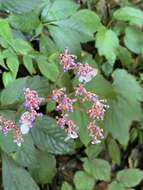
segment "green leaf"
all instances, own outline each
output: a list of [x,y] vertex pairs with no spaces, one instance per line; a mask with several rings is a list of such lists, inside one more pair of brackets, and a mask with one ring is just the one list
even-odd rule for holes
[[120,46],[118,49],[118,53],[117,53],[120,60],[123,66],[124,66],[124,65],[128,67],[129,66],[134,63],[134,61],[130,52],[124,47]]
[[3,72],[2,79],[3,79],[3,83],[5,87],[14,81],[15,79],[12,74],[11,72]]
[[89,10],[80,10],[69,18],[62,20],[51,22],[55,25],[48,25],[48,28],[54,41],[59,49],[62,50],[66,47],[68,47],[70,51],[75,53],[75,52],[80,50],[80,43],[82,42],[86,42],[94,39],[92,35],[96,32],[100,25],[100,20],[98,16],[93,12]]
[[132,27],[127,27],[125,31],[125,33],[124,42],[127,48],[131,51],[137,54],[139,54],[143,52],[143,32],[140,30],[136,28]]
[[31,75],[33,74],[33,70],[34,70],[33,64],[32,57],[31,57],[28,55],[24,55],[23,58],[23,63],[24,65]]
[[136,186],[140,183],[143,178],[143,171],[142,171],[138,169],[125,169],[123,170],[119,172],[118,172],[117,176],[117,180],[121,183],[126,187],[132,187]]
[[140,120],[141,116],[141,109],[139,101],[143,100],[142,99],[142,90],[140,86],[136,80],[133,75],[128,74],[125,70],[118,69],[114,71],[113,76],[114,81],[113,84],[114,90],[116,91],[116,95],[114,99],[108,100],[108,105],[109,103],[110,107],[107,111],[104,121],[104,126],[106,131],[112,134],[113,137],[117,139],[123,145],[127,145],[129,138],[129,129],[133,121],[137,121]]
[[43,151],[52,153],[57,154],[64,154],[69,153],[74,151],[74,144],[72,140],[65,142],[65,139],[67,135],[65,134],[64,130],[63,130],[59,128],[58,127],[55,120],[52,118],[45,116],[41,117],[43,118],[36,119],[38,120],[34,123],[34,127],[32,129],[32,134],[34,141],[34,142],[39,149]]
[[31,11],[29,12],[28,12],[20,14],[13,14],[15,13],[10,14],[9,18],[8,18],[10,25],[14,28],[19,30],[23,32],[27,32],[27,33],[32,31],[33,30],[37,28],[40,23],[40,21],[38,17],[38,13],[37,15],[36,11]]
[[115,19],[122,21],[127,21],[131,24],[136,24],[143,25],[143,11],[142,11],[139,9],[127,6],[125,7],[123,7],[115,11],[113,16],[114,16]]
[[97,180],[110,181],[111,173],[111,168],[109,164],[106,160],[98,159],[90,160],[86,158],[85,157],[84,164],[85,165],[83,165],[86,172],[91,175]]
[[0,30],[0,35],[9,45],[13,46],[13,38],[11,30],[9,25],[7,19],[0,19],[0,27],[1,25]]
[[104,145],[101,143],[94,145],[90,145],[87,147],[85,151],[87,155],[90,159],[93,159],[97,157],[101,152],[104,148]]
[[42,1],[38,0],[30,0],[32,1],[26,0],[11,0],[13,1],[9,0],[0,0],[0,8],[5,10],[9,10],[11,12],[19,13],[28,12],[34,9],[40,5],[38,4]]
[[120,165],[121,159],[120,149],[118,144],[117,144],[115,140],[111,139],[113,140],[110,140],[109,144],[108,142],[108,148],[109,154],[112,159],[112,162],[117,164]]
[[79,6],[80,5],[76,4],[73,0],[56,0],[50,3],[49,1],[45,3],[48,5],[44,6],[43,12],[42,10],[42,15],[44,22],[46,21],[50,22],[48,21],[60,20],[66,18],[70,16],[76,12]]
[[13,76],[13,78],[16,78],[18,72],[19,66],[19,62],[18,58],[16,54],[10,54],[7,58],[6,65],[7,63],[7,66],[10,70]]
[[48,81],[44,78],[39,76],[34,76],[36,77],[26,77],[20,78],[11,83],[2,91],[0,99],[2,105],[7,105],[17,103],[22,103],[22,102],[24,99],[23,92],[24,88],[29,88],[37,91],[40,96],[47,96],[48,93],[50,89],[49,90],[49,85]]
[[92,190],[95,182],[94,178],[90,176],[83,171],[80,171],[76,172],[76,173],[74,177],[74,183],[76,187],[77,190]]
[[30,167],[30,172],[33,177],[37,183],[42,184],[46,184],[51,182],[52,180],[52,179],[56,173],[56,161],[54,157],[55,156],[53,156],[48,153],[41,152],[39,151],[37,156],[36,158],[37,160],[37,164],[33,166],[35,167]]
[[32,49],[31,44],[26,41],[22,39],[15,39],[14,43],[15,51],[19,54],[26,55],[29,54],[32,50],[33,52],[33,47]]
[[125,190],[125,189],[124,185],[116,181],[114,181],[109,185],[108,190]]
[[65,181],[62,185],[62,189],[60,190],[73,190],[72,186],[68,183],[66,182]]
[[33,190],[39,190],[39,188],[34,181],[27,171],[23,168],[18,165],[9,157],[5,154],[3,154],[2,157],[2,163],[3,179],[4,189],[7,190],[26,190],[24,189]]
[[98,50],[99,54],[99,55],[103,55],[107,59],[110,64],[113,64],[115,62],[117,54],[117,49],[119,46],[119,41],[117,36],[115,32],[110,29],[106,29],[105,27],[101,27],[98,31],[98,33],[96,35],[96,46]]
[[56,81],[57,78],[59,74],[59,72],[57,64],[54,62],[49,62],[43,57],[39,57],[41,58],[37,59],[38,66],[42,74],[48,79],[52,81]]

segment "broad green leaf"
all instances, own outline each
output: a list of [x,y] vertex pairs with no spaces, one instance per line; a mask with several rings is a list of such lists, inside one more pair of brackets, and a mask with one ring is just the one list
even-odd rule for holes
[[64,154],[69,153],[74,151],[74,144],[72,140],[68,140],[66,143],[65,140],[67,136],[63,130],[59,128],[58,127],[55,120],[52,118],[45,116],[41,117],[43,118],[36,119],[38,120],[34,123],[34,127],[32,129],[32,134],[34,141],[34,142],[39,149],[43,151],[52,153],[57,154]]
[[94,159],[95,158],[101,153],[104,148],[104,147],[103,143],[98,143],[100,144],[93,145],[89,145],[86,149],[85,151],[87,155],[90,159]]
[[14,78],[16,78],[18,72],[19,66],[19,62],[18,58],[16,54],[10,54],[7,58],[6,65],[7,63],[7,66],[10,70]]
[[75,173],[74,179],[74,183],[76,187],[77,190],[92,190],[95,182],[94,178],[90,176],[83,171],[79,171]]
[[33,49],[31,45],[31,44],[26,41],[22,39],[15,39],[14,43],[16,52],[19,54],[26,55],[30,53],[32,50],[33,52]]
[[124,7],[123,7],[115,11],[113,16],[114,16],[115,19],[122,21],[127,21],[131,24],[136,24],[143,25],[143,11],[142,11],[139,9],[127,6],[126,6]]
[[62,50],[66,47],[68,47],[70,51],[75,53],[75,52],[80,50],[80,43],[82,42],[86,42],[94,39],[92,35],[96,32],[100,25],[100,20],[98,16],[93,12],[89,10],[80,10],[69,18],[62,20],[51,22],[55,25],[48,25],[48,28],[54,41],[59,49]]
[[8,20],[9,20],[10,25],[16,29],[17,29],[23,32],[27,32],[27,33],[32,31],[33,30],[37,28],[40,23],[38,16],[39,15],[35,12],[37,11],[32,11],[24,13],[21,14],[17,14],[13,13],[9,16]]
[[140,30],[134,27],[127,27],[125,31],[125,33],[124,42],[127,48],[131,51],[137,54],[139,54],[143,52],[143,32]]
[[109,154],[111,158],[113,163],[120,165],[121,159],[121,155],[119,146],[116,142],[116,141],[112,139],[112,141],[111,139],[109,143],[108,144],[108,148]]
[[3,83],[5,87],[14,81],[15,79],[11,72],[3,72],[2,79],[3,79]]
[[98,159],[90,160],[86,158],[84,161],[84,165],[83,166],[86,172],[91,175],[97,180],[110,181],[111,173],[111,168],[109,164],[106,160]]
[[32,57],[31,57],[28,55],[24,55],[23,58],[23,63],[24,65],[31,75],[33,74],[34,69],[33,64]]
[[11,46],[13,46],[13,38],[11,30],[9,25],[7,19],[0,19],[0,27],[1,25],[0,30],[0,36]]
[[140,86],[134,77],[126,72],[125,70],[118,69],[114,71],[113,76],[114,81],[113,84],[114,89],[116,92],[116,96],[114,99],[108,100],[108,105],[109,103],[110,107],[107,111],[104,121],[104,126],[106,131],[112,134],[113,137],[117,139],[121,144],[125,145],[128,143],[129,137],[129,128],[133,121],[137,121],[140,120],[141,116],[141,109],[139,101],[143,100],[142,99],[142,90]]
[[47,93],[48,95],[50,88],[49,90],[49,85],[48,81],[44,78],[39,76],[34,76],[36,77],[26,77],[20,78],[16,80],[10,84],[2,91],[0,99],[2,105],[7,105],[17,103],[22,103],[22,102],[24,99],[23,92],[24,88],[29,88],[37,91],[40,96],[47,96]]
[[79,6],[80,5],[76,4],[73,0],[56,0],[50,3],[49,1],[46,3],[44,4],[47,4],[44,8],[42,12],[42,15],[44,22],[46,21],[50,22],[49,21],[59,20],[64,19],[68,17],[76,12]]
[[68,183],[66,182],[65,181],[62,185],[62,189],[60,190],[73,190],[72,186]]
[[23,137],[24,139],[24,143],[22,143],[21,147],[18,147],[16,144],[17,148],[16,151],[13,152],[12,156],[15,161],[20,165],[24,167],[34,167],[38,164],[37,159],[37,149],[35,148],[31,134],[29,133],[28,135],[24,135]]
[[136,186],[140,183],[143,178],[143,171],[142,171],[138,169],[125,169],[120,171],[119,171],[117,175],[117,180],[121,183],[126,187],[132,187]]
[[134,61],[130,52],[124,47],[120,46],[118,49],[117,56],[118,54],[118,57],[120,60],[123,66],[125,65],[127,67],[133,64],[134,62]]
[[116,181],[114,181],[108,186],[108,190],[125,190],[125,189],[124,185]]
[[23,168],[18,165],[9,157],[5,154],[3,154],[2,157],[2,169],[3,181],[4,189],[7,190],[27,190],[25,189],[32,190],[39,190],[39,188],[34,181],[27,171]]
[[11,12],[19,13],[28,12],[35,9],[35,8],[39,6],[39,3],[42,1],[38,0],[30,0],[32,1],[26,0],[11,0],[13,1],[9,0],[0,0],[0,8],[4,10],[9,10]]
[[96,35],[96,44],[95,44],[98,50],[99,54],[99,55],[103,55],[107,59],[110,64],[113,64],[115,62],[117,54],[117,49],[119,46],[119,41],[117,36],[115,32],[110,29],[106,29],[105,27],[101,27],[98,31],[98,33]]
[[45,53],[51,54],[56,52],[57,50],[56,44],[52,41],[52,39],[47,36],[43,34],[42,34],[40,38],[40,51],[44,52]]
[[56,81],[57,78],[59,74],[59,72],[57,64],[54,62],[48,62],[48,60],[44,59],[46,58],[40,57],[41,58],[37,59],[37,63],[40,70],[43,75],[48,79],[52,81]]
[[54,157],[55,156],[53,156],[48,153],[41,152],[39,151],[36,158],[37,160],[37,164],[33,166],[35,167],[30,167],[30,172],[33,177],[37,183],[42,184],[46,184],[51,182],[52,180],[52,179],[56,173],[56,161]]

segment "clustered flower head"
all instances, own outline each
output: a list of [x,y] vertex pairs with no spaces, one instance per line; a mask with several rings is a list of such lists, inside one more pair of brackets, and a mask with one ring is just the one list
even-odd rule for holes
[[37,117],[42,116],[42,114],[37,112],[38,109],[39,111],[39,106],[46,100],[43,98],[38,96],[38,93],[34,90],[32,90],[28,88],[26,88],[25,90],[24,88],[25,103],[24,101],[23,105],[26,110],[26,112],[24,112],[21,116],[19,121],[20,125],[21,133],[23,134],[27,134],[29,131],[31,127],[32,129],[33,123]]
[[[97,126],[96,122],[98,121],[96,120],[103,120],[104,116],[106,110],[109,106],[105,104],[106,100],[100,100],[96,94],[86,90],[85,85],[85,84],[93,79],[97,74],[97,69],[93,68],[87,63],[84,64],[76,62],[77,58],[77,57],[69,53],[68,49],[64,49],[66,50],[61,54],[60,55],[60,63],[63,67],[65,73],[66,72],[72,69],[76,77],[78,77],[80,84],[74,88],[74,92],[75,96],[79,98],[79,100],[83,103],[86,101],[90,102],[93,105],[86,111],[87,113],[90,121],[87,127],[92,144],[96,144],[100,142],[104,137],[103,133],[103,129]],[[74,107],[73,104],[77,99],[69,99],[65,93],[65,89],[63,88],[62,88],[60,89],[53,90],[52,94],[52,98],[57,104],[57,111],[61,111],[62,115],[61,117],[57,117],[57,123],[60,128],[64,129],[68,136],[72,138],[77,138],[76,127],[76,125],[72,120],[68,119],[68,112],[74,111]]]
[[62,89],[56,89],[52,91],[52,100],[53,100],[57,103],[56,110],[61,112],[62,114],[62,116],[61,117],[57,117],[57,123],[60,128],[64,129],[68,136],[68,137],[73,138],[77,138],[78,136],[76,130],[76,126],[73,121],[68,118],[68,112],[73,112],[73,105],[76,101],[76,99],[72,99],[68,97],[66,93],[66,89],[60,88]]
[[6,135],[10,132],[12,131],[14,134],[14,140],[13,140],[18,146],[22,146],[20,145],[24,142],[20,128],[17,127],[15,122],[11,120],[9,120],[1,116],[0,117],[0,129],[4,135]]

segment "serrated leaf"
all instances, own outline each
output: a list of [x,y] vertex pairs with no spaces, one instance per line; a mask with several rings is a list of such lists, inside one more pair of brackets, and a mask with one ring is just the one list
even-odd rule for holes
[[86,158],[84,161],[84,165],[83,165],[86,172],[91,175],[97,180],[110,181],[111,173],[111,168],[109,164],[106,160],[98,159],[90,160]]
[[24,189],[33,190],[39,190],[39,188],[34,181],[27,171],[23,168],[18,165],[9,157],[5,154],[3,154],[2,157],[2,163],[3,179],[4,189],[7,190],[26,190]]
[[136,24],[143,25],[143,11],[142,11],[139,9],[127,6],[123,7],[115,11],[113,16],[114,16],[115,19],[122,21],[127,21],[131,23],[129,24]]
[[125,169],[123,170],[118,172],[117,176],[117,180],[121,183],[126,187],[134,187],[138,185],[141,181],[143,178],[143,171],[142,171],[138,169]]
[[38,8],[38,6],[41,1],[39,0],[30,0],[32,1],[26,0],[11,0],[13,1],[9,0],[0,0],[0,8],[4,10],[9,10],[11,12],[19,13],[28,12],[35,9],[37,6]]
[[143,100],[142,99],[142,90],[140,86],[134,77],[126,72],[125,70],[118,69],[114,71],[113,76],[114,81],[113,84],[114,90],[116,91],[116,95],[114,99],[108,100],[108,105],[109,103],[110,107],[107,111],[104,121],[105,130],[112,134],[113,137],[117,139],[121,144],[125,145],[128,143],[129,137],[129,130],[130,126],[134,120],[138,121],[141,117],[141,109],[139,101]]
[[37,164],[33,166],[35,167],[30,167],[30,172],[33,177],[38,184],[46,184],[51,182],[52,180],[52,179],[56,173],[56,161],[54,157],[55,156],[53,156],[48,153],[43,152],[39,151],[38,152],[38,153],[36,157],[37,161]]
[[43,118],[36,119],[38,120],[34,123],[34,128],[33,126],[32,131],[34,142],[39,149],[43,151],[52,153],[57,154],[64,154],[69,153],[74,151],[74,144],[72,140],[67,140],[69,141],[65,142],[65,139],[67,136],[63,130],[59,128],[58,127],[55,120],[52,118],[45,116],[41,117]]
[[131,51],[137,54],[139,54],[143,52],[143,32],[140,30],[136,28],[132,27],[127,27],[125,31],[125,33],[124,42],[127,48]]
[[100,20],[98,16],[93,12],[89,10],[80,10],[69,18],[62,20],[51,22],[55,25],[48,25],[48,28],[54,41],[59,49],[62,50],[66,47],[68,47],[70,51],[75,53],[76,52],[80,50],[80,43],[82,42],[86,42],[94,39],[93,36],[93,35],[97,30],[100,25]]
[[48,80],[44,78],[39,76],[34,76],[36,77],[26,77],[20,78],[11,83],[2,91],[0,99],[2,105],[7,105],[17,103],[22,103],[22,102],[24,99],[23,92],[24,88],[29,88],[37,91],[40,96],[46,96],[48,93],[50,89],[49,90],[49,85]]
[[48,79],[52,81],[56,81],[57,78],[59,74],[59,72],[57,64],[54,62],[49,62],[44,58],[40,57],[42,58],[37,59],[37,63],[40,70],[43,75],[44,76]]
[[77,190],[92,190],[95,182],[94,178],[90,176],[83,171],[79,171],[75,173],[74,178],[74,183],[76,187]]
[[117,36],[115,32],[110,29],[106,29],[105,27],[101,27],[98,31],[98,33],[96,35],[96,44],[95,44],[98,50],[99,54],[99,55],[103,55],[107,59],[110,64],[113,64],[115,62],[117,54],[117,49],[119,46],[119,41]]
[[60,20],[66,18],[75,13],[79,6],[79,5],[72,0],[56,0],[52,2],[46,2],[44,6],[44,8],[42,12],[42,16],[44,21],[48,21],[49,23],[49,21]]
[[29,12],[28,12],[20,14],[12,13],[9,17],[8,19],[10,24],[13,28],[17,29],[23,32],[27,32],[27,33],[32,31],[33,30],[37,28],[40,23],[40,21],[38,17],[38,13],[37,15],[36,11],[31,11]]

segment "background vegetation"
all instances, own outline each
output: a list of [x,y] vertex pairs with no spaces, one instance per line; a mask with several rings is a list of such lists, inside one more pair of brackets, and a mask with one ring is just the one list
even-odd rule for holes
[[86,129],[87,115],[77,110],[72,118],[78,123],[80,134],[80,139],[74,141],[70,140],[65,142],[65,135],[63,131],[57,128],[55,120],[55,105],[50,101],[40,109],[45,115],[41,120],[37,120],[30,134],[26,135],[24,143],[20,149],[13,143],[11,135],[5,136],[0,133],[1,165],[1,189],[8,190],[70,190],[74,189],[79,190],[124,190],[143,189],[143,184],[141,181],[143,177],[143,115],[142,111],[143,91],[142,87],[143,77],[143,0],[77,0],[0,0],[0,76],[1,80],[0,87],[0,113],[6,117],[19,119],[19,115],[22,111],[21,103],[24,101],[23,92],[23,88],[27,87],[37,90],[40,95],[46,97],[55,83],[60,87],[66,86],[69,91],[73,88],[74,78],[68,74],[56,81],[57,77],[61,71],[58,58],[61,52],[67,46],[71,53],[78,55],[79,61],[86,62],[99,70],[97,77],[87,84],[87,88],[96,93],[102,98],[107,99],[110,106],[101,125],[104,129],[106,138],[101,144],[91,145],[89,141],[89,137]]

